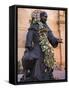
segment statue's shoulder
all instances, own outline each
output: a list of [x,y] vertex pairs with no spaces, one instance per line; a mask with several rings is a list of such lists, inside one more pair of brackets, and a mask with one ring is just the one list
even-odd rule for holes
[[43,28],[43,24],[39,21],[34,22],[32,25],[31,23],[31,28],[32,28],[36,29],[34,30],[41,29]]
[[33,23],[31,24],[29,29],[32,30],[38,30],[39,29],[39,25],[38,22]]

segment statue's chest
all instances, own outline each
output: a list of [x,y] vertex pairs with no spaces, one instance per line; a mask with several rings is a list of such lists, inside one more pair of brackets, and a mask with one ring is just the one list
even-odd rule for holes
[[47,41],[47,29],[46,25],[41,23],[42,22],[37,23],[39,24],[38,30],[35,30],[34,33],[34,39],[40,42],[43,41],[39,38],[44,37],[43,40],[45,38]]

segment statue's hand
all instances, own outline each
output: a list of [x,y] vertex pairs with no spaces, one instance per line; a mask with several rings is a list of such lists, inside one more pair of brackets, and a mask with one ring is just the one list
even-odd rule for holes
[[58,39],[58,43],[63,43],[62,39],[60,39],[62,38]]

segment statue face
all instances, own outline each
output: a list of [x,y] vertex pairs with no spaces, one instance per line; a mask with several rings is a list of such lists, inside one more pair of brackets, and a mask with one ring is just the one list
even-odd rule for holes
[[46,23],[47,20],[47,16],[42,16],[41,19],[42,22],[45,23]]

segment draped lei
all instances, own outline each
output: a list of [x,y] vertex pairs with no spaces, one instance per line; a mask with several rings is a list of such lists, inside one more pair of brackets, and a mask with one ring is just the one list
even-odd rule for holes
[[38,22],[39,26],[39,30],[38,31],[39,35],[39,39],[40,43],[39,43],[42,49],[42,52],[44,52],[44,62],[46,65],[47,66],[50,68],[53,68],[54,66],[55,61],[54,54],[54,50],[50,43],[49,42],[47,36],[48,29],[43,27],[43,24],[40,22]]

